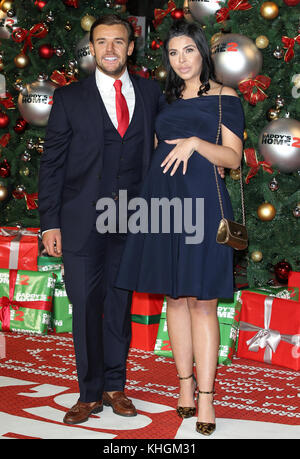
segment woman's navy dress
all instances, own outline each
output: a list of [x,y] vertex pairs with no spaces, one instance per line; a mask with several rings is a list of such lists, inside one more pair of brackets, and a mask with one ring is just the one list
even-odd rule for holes
[[[187,172],[183,176],[181,163],[174,175],[169,176],[173,166],[164,174],[160,164],[175,146],[163,141],[195,136],[215,144],[219,117],[219,95],[198,97],[189,99],[179,99],[171,104],[164,104],[156,119],[156,131],[159,143],[153,155],[151,165],[140,194],[148,203],[149,211],[148,233],[128,233],[127,239],[116,283],[116,287],[139,292],[158,293],[177,298],[183,296],[192,296],[200,299],[233,298],[233,251],[230,247],[216,243],[216,236],[221,216],[213,164],[195,151],[188,161]],[[194,243],[187,243],[186,237],[190,235],[191,241],[196,241],[196,233],[191,234],[191,228],[184,225],[184,212],[181,220],[183,233],[178,232],[178,223],[175,231],[174,215],[171,211],[171,233],[151,232],[151,198],[166,198],[170,201],[177,197],[183,202],[183,198],[191,198],[193,219],[190,223],[197,224],[198,238],[202,242]],[[237,96],[222,95],[222,124],[243,140],[244,116],[241,102]],[[233,212],[228,192],[223,179],[217,173],[221,192],[225,217],[233,219]],[[196,218],[196,198],[203,198],[204,214],[198,209],[200,218]],[[167,213],[164,207],[164,218]]]

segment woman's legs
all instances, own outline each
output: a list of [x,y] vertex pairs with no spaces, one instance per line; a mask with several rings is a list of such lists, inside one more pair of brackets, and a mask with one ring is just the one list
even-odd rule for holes
[[[196,368],[198,387],[200,391],[209,392],[214,390],[214,383],[218,359],[219,339],[220,341],[219,326],[217,315],[217,299],[209,300],[199,300],[189,297],[187,301],[191,316],[192,338],[194,358],[196,364]],[[215,423],[214,409],[212,404],[213,398],[213,394],[199,394],[198,413],[198,421],[204,422]]]
[[[172,299],[174,298],[167,297],[167,319],[168,331],[174,359],[179,377],[185,377],[190,376],[193,372],[193,358],[192,337],[192,333],[190,312],[188,307],[186,298]],[[180,394],[178,402],[178,406],[187,407],[194,407],[194,394],[195,384],[193,378],[180,380]]]

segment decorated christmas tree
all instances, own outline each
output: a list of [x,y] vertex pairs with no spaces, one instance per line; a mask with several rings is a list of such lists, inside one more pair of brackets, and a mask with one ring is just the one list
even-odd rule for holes
[[[131,20],[137,38],[141,32],[135,17],[131,16],[126,8],[127,0],[54,0],[42,1],[24,0],[2,1],[0,3],[0,68],[1,72],[0,103],[0,225],[5,226],[39,227],[38,204],[38,173],[40,156],[43,152],[43,145],[48,118],[51,109],[53,93],[56,88],[83,78],[95,70],[95,62],[89,51],[89,30],[95,18],[102,14],[117,13]],[[131,72],[139,72],[148,76],[146,70],[137,67],[139,51],[131,65]]]

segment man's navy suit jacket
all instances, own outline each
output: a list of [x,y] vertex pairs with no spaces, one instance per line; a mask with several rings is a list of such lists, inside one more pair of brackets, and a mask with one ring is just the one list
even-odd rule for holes
[[[53,104],[48,123],[45,141],[44,152],[41,158],[39,176],[39,210],[41,231],[56,228],[61,228],[64,250],[78,251],[86,241],[95,222],[95,203],[99,197],[99,177],[102,173],[104,149],[104,138],[103,119],[100,95],[96,84],[95,73],[83,80],[55,90],[53,100]],[[136,100],[142,100],[144,119],[144,139],[142,175],[144,177],[148,169],[154,145],[154,124],[156,115],[159,109],[159,100],[161,92],[158,84],[154,81],[130,75],[136,94]]]

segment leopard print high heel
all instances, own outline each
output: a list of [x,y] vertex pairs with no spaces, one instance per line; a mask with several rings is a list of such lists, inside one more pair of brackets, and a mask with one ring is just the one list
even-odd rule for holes
[[[216,424],[214,423],[201,422],[197,421],[196,424],[196,431],[201,434],[207,436],[211,435],[216,429]],[[199,394],[213,394],[216,392],[212,391],[208,392],[202,391],[198,390],[197,403],[199,399]]]

